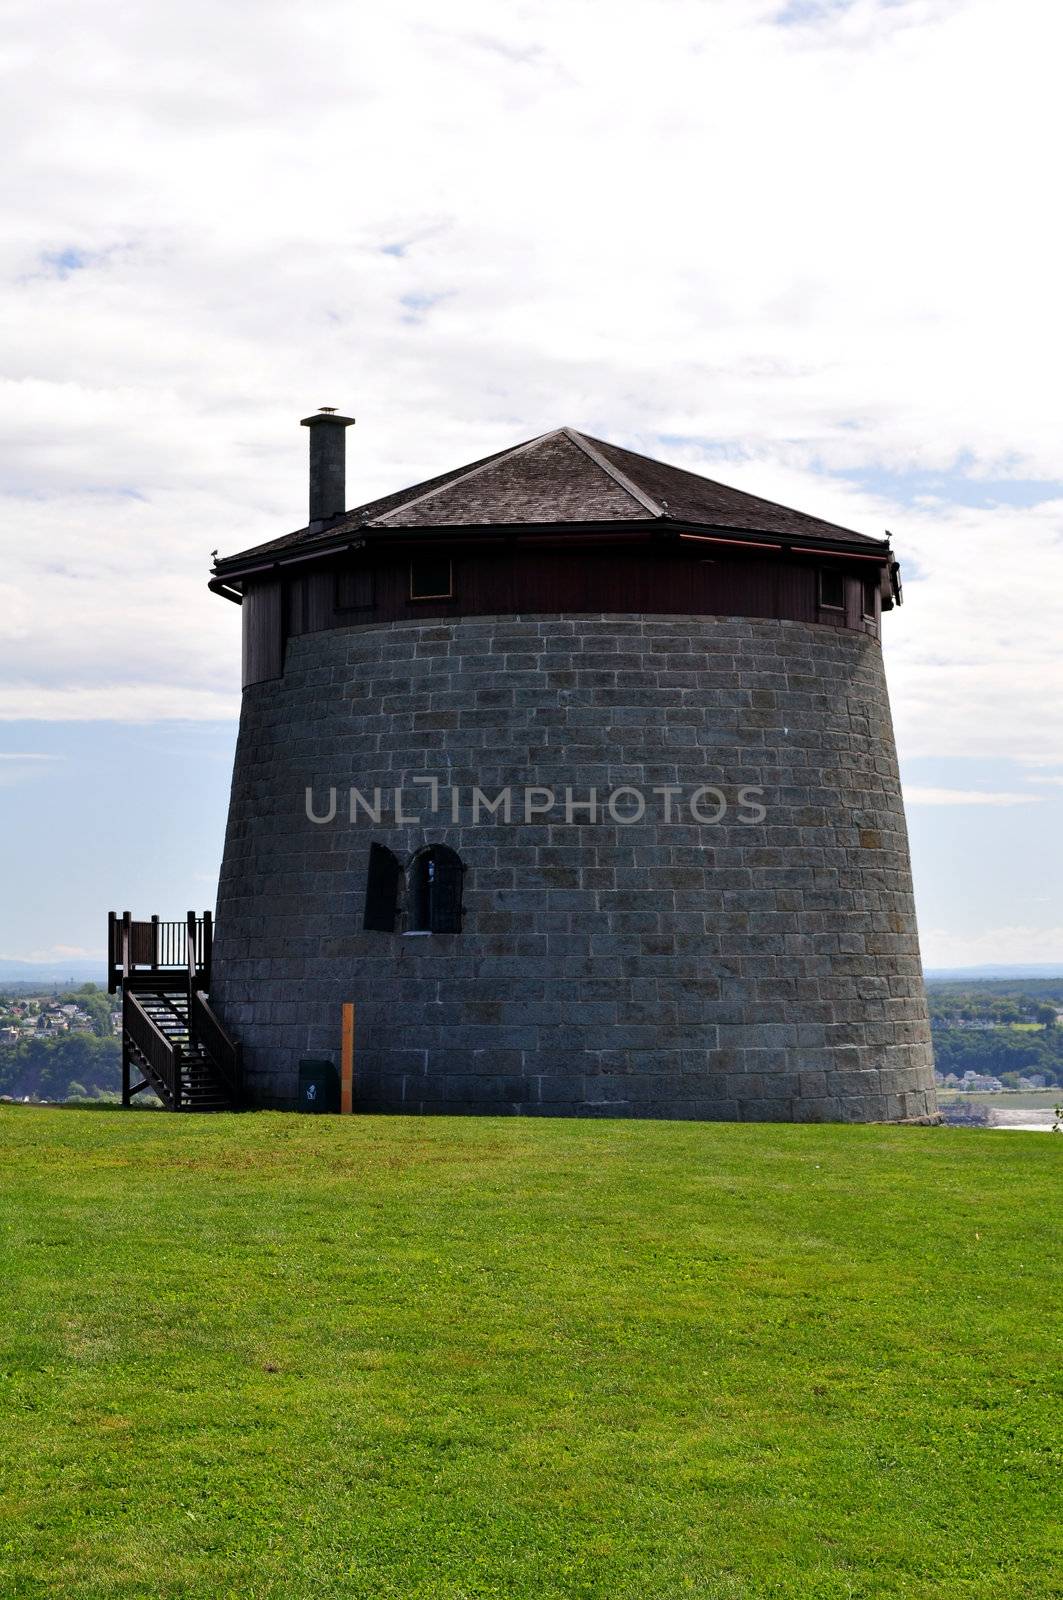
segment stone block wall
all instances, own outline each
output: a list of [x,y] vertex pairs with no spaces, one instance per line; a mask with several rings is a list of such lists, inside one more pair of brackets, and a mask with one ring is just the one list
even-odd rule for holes
[[[920,968],[907,842],[880,645],[865,635],[777,620],[601,615],[475,618],[364,626],[306,635],[288,643],[284,677],[245,690],[217,915],[214,1002],[244,1047],[250,1090],[259,1105],[291,1105],[301,1055],[338,1056],[341,1002],[357,1003],[356,1106],[374,1111],[560,1114],[761,1120],[908,1120],[936,1115],[929,1026]],[[467,867],[462,933],[420,936],[362,930],[370,841],[386,844],[404,861],[427,842],[450,844]],[[577,803],[628,785],[647,795],[647,814],[635,824],[565,809],[566,786]],[[704,785],[721,790],[728,807],[719,823],[693,817],[689,798]],[[382,791],[382,822],[347,815],[349,788]],[[471,816],[474,786],[491,798],[511,787],[512,817]],[[550,814],[523,818],[525,786],[553,789],[558,804]],[[305,815],[308,787],[320,816],[337,790],[337,817],[319,825]],[[436,777],[442,786],[437,814],[415,777]],[[701,796],[702,819],[719,811],[715,797]]]

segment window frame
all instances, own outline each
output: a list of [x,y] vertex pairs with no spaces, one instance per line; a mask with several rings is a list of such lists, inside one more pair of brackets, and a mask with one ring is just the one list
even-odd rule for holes
[[[437,842],[417,850],[411,858],[406,869],[406,936],[423,936],[427,934],[460,934],[462,930],[464,877],[467,870],[459,855],[450,846]],[[433,894],[433,867],[437,870],[443,865],[453,875],[452,926],[438,926],[443,917]],[[422,871],[425,875],[424,884],[418,881]]]
[[[455,598],[454,581],[454,565],[453,558],[449,555],[444,558],[430,558],[426,557],[416,558],[411,557],[409,564],[408,585],[408,599],[410,603],[419,603],[432,600],[451,599]],[[433,559],[438,562],[445,558],[448,570],[448,588],[445,592],[441,591],[419,594],[414,594],[414,570],[419,560],[424,561]]]
[[[827,610],[844,614],[846,610],[845,573],[836,569],[820,567],[818,571],[818,585],[817,602],[820,609]],[[839,585],[841,597],[838,602],[830,601],[824,598],[824,582],[825,578],[836,579]]]
[[[863,619],[873,622],[877,621],[877,601],[879,593],[879,581],[875,578],[866,578],[862,580],[862,597],[861,602]],[[868,600],[869,594],[871,603],[870,611],[868,607]]]
[[[339,567],[334,571],[333,598],[334,610],[338,612],[366,612],[376,609],[376,568],[367,564],[361,568]],[[367,577],[370,597],[368,602],[360,604],[346,603],[341,596],[341,586],[344,578],[356,572]]]

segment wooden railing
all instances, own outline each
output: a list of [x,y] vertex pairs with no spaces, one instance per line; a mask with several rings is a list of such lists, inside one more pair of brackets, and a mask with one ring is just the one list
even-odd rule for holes
[[134,992],[127,987],[123,991],[123,1050],[132,1042],[145,1064],[145,1071],[151,1086],[170,1109],[179,1111],[181,1099],[181,1055],[180,1046],[171,1041],[154,1023],[141,1006]]
[[242,1098],[242,1069],[241,1050],[239,1044],[231,1038],[209,1005],[205,994],[192,988],[190,1009],[190,1037],[193,1042],[202,1045],[214,1063],[234,1104],[239,1104]]
[[190,911],[183,920],[164,921],[156,916],[147,921],[134,921],[128,911],[120,915],[111,911],[108,916],[108,993],[115,993],[125,978],[136,972],[181,971],[187,973],[190,990],[198,987],[209,991],[211,978],[213,931],[211,912],[205,911],[201,917]]

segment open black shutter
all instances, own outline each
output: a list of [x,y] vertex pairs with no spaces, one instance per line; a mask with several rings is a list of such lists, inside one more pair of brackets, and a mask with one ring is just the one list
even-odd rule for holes
[[363,927],[368,930],[393,932],[395,927],[400,866],[396,857],[387,847],[373,841],[370,846]]
[[431,932],[436,933],[458,933],[461,928],[463,867],[458,859],[437,858],[433,862],[434,873],[431,885]]

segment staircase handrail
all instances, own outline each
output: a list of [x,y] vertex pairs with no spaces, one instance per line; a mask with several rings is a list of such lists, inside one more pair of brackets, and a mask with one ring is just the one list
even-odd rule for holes
[[166,1036],[141,1005],[134,991],[126,985],[123,990],[123,1028],[132,1040],[146,1063],[150,1076],[157,1079],[158,1083],[169,1097],[172,1109],[179,1110],[181,1097],[181,1047]]
[[240,1045],[229,1034],[215,1012],[211,1009],[204,991],[192,989],[189,1017],[191,1038],[204,1048],[223,1080],[234,1103],[239,1103],[242,1096],[242,1054]]
[[153,914],[149,920],[135,920],[128,911],[108,914],[107,958],[108,992],[114,994],[129,976],[143,972],[188,972],[190,986],[196,984],[209,991],[211,982],[213,926],[211,913],[208,909],[200,916],[190,912],[182,919],[164,920]]

